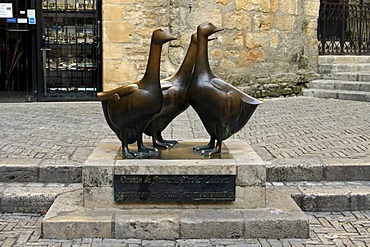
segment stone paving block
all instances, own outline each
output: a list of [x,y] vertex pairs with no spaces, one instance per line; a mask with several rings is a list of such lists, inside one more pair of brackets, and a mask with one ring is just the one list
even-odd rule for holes
[[309,164],[286,165],[280,164],[282,165],[267,166],[267,181],[319,181],[323,180],[323,165],[319,164],[315,165]]
[[0,182],[37,182],[39,179],[39,167],[40,159],[35,160],[33,159],[28,160],[20,159],[4,159],[0,164]]
[[84,187],[96,187],[113,186],[113,177],[114,171],[113,173],[114,166],[110,163],[105,163],[101,161],[91,160],[87,160],[84,164],[82,168],[82,182]]
[[323,179],[321,180],[332,181],[366,181],[370,180],[370,163],[355,163],[353,164],[330,164],[323,167]]
[[74,162],[70,161],[49,160],[40,162],[39,173],[39,182],[52,183],[80,183],[82,179],[81,178],[81,164]]
[[1,198],[0,204],[1,212],[24,212],[28,213],[35,212],[46,212],[50,207],[53,203],[56,197],[60,194],[77,189],[82,187],[78,184],[67,185],[63,184],[49,184],[33,183],[29,184],[21,183],[4,183],[0,185],[4,187],[0,200]]
[[181,214],[181,237],[186,239],[193,238],[199,239],[218,238],[239,238],[243,236],[243,224],[244,224],[241,211],[235,210],[232,211],[228,210],[223,210],[188,210]]
[[309,233],[309,229],[307,221],[304,217],[300,218],[295,215],[283,210],[275,209],[271,209],[269,212],[268,209],[263,213],[269,216],[266,217],[262,217],[258,214],[253,214],[253,212],[245,211],[243,212],[243,216],[245,220],[245,238],[295,238],[304,238],[308,237]]
[[168,210],[124,210],[116,213],[114,217],[114,238],[124,238],[149,239],[159,239],[172,240],[180,238],[180,230],[179,217],[180,211]]

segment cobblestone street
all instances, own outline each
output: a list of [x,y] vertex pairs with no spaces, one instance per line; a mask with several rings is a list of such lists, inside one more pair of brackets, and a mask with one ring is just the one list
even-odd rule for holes
[[40,225],[43,217],[38,214],[4,214],[0,215],[0,228],[1,232],[0,239],[0,243],[2,247],[18,246],[46,246],[50,247],[73,246],[104,246],[108,247],[117,246],[137,247],[141,246],[172,247],[188,247],[192,246],[209,247],[213,246],[222,247],[241,246],[239,247],[270,246],[335,246],[352,246],[361,247],[370,246],[370,211],[345,211],[341,212],[313,212],[307,213],[310,221],[310,239],[284,239],[280,240],[272,239],[237,239],[233,240],[225,239],[195,240],[180,240],[176,241],[154,240],[127,239],[123,240],[111,239],[90,238],[71,240],[45,240],[40,237],[41,232]]
[[[273,163],[282,163],[294,160],[300,160],[305,163],[331,163],[349,161],[353,162],[364,161],[370,156],[370,108],[367,102],[346,101],[299,97],[265,100],[263,105],[259,106],[249,122],[243,129],[232,137],[245,140],[252,145],[259,155],[266,161]],[[100,140],[106,137],[114,137],[113,133],[106,124],[99,102],[72,102],[66,103],[0,104],[0,110],[2,117],[0,124],[0,158],[19,158],[38,159],[44,163],[61,162],[75,164],[81,164]],[[188,110],[176,118],[164,133],[164,137],[178,139],[200,139],[209,138],[199,118],[191,107]]]
[[[368,167],[370,160],[370,104],[365,102],[331,100],[302,97],[293,97],[289,98],[267,99],[258,107],[248,124],[232,138],[242,139],[248,142],[269,166],[302,165],[302,166],[339,164]],[[100,141],[106,138],[116,138],[106,123],[99,102],[77,102],[55,103],[0,104],[2,119],[0,123],[0,164],[20,164],[25,167],[29,164],[40,166],[59,166],[80,167]],[[136,239],[97,239],[55,240],[41,239],[41,223],[43,216],[37,213],[0,213],[0,246],[156,246],[160,247],[173,246],[318,246],[370,246],[370,211],[313,212],[306,212],[310,221],[310,239],[216,239],[168,241],[162,240],[151,241]],[[164,133],[164,137],[176,139],[208,139],[208,136],[194,110],[190,108],[174,120]],[[270,186],[280,185],[271,182]],[[146,135],[145,140],[151,140]]]

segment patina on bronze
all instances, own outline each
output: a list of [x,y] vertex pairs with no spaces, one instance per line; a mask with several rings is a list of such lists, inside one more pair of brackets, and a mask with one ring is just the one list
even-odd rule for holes
[[[122,143],[122,155],[127,158],[148,156],[157,154],[158,150],[145,147],[142,140],[142,135],[145,128],[154,117],[161,111],[163,103],[163,97],[160,85],[160,62],[162,47],[164,43],[176,39],[167,31],[163,29],[158,29],[153,32],[151,42],[148,62],[145,74],[141,80],[131,84],[123,86],[111,91],[98,93],[98,97],[101,99],[104,115],[108,124],[116,134]],[[128,145],[137,141],[138,152],[134,153],[129,150]]]
[[187,90],[194,65],[196,52],[196,34],[193,34],[185,57],[181,65],[176,74],[169,78],[165,79],[161,82],[163,97],[163,106],[161,111],[149,124],[144,132],[146,134],[152,136],[153,147],[166,148],[172,147],[178,143],[176,140],[165,140],[162,136],[162,132],[173,119],[189,107],[189,103],[187,97]]
[[[209,156],[200,156],[199,153],[193,151],[192,147],[196,145],[202,144],[206,144],[206,142],[192,141],[194,142],[182,141],[177,144],[174,148],[164,149],[162,148],[158,150],[158,154],[154,156],[150,156],[144,157],[145,159],[168,160],[195,160],[200,161],[198,160],[215,159],[232,159],[232,156],[228,149],[226,145],[223,144],[221,153],[219,155]],[[117,160],[122,160],[126,157],[122,157],[122,153],[119,149],[115,158]],[[129,149],[134,152],[136,152],[137,148],[134,144],[130,144]],[[150,143],[144,143],[144,145],[148,145]]]
[[236,175],[114,175],[114,198],[115,202],[123,202],[127,203],[132,202],[175,202],[179,203],[184,202],[224,202],[235,201]]
[[173,119],[187,109],[190,105],[187,96],[187,91],[195,62],[197,43],[197,36],[195,32],[191,37],[190,43],[184,59],[176,74],[161,81],[161,85],[163,96],[163,106],[161,111],[151,122],[144,131],[144,133],[152,137],[153,147],[162,148],[169,148],[175,146],[178,142],[175,140],[165,140],[162,136],[162,131],[170,124]]
[[[197,52],[195,65],[188,91],[188,95],[190,104],[195,110],[199,116],[203,124],[210,136],[210,140],[207,145],[194,147],[194,150],[199,152],[203,155],[209,156],[221,153],[222,141],[228,138],[245,126],[257,107],[262,102],[248,95],[226,82],[216,77],[213,73],[209,65],[208,56],[208,37],[213,34],[222,30],[211,23],[203,23],[197,27]],[[215,145],[215,140],[218,143]]]

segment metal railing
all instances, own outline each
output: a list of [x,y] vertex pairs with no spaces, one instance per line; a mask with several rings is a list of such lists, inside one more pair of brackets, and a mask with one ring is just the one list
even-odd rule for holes
[[319,54],[324,55],[370,55],[370,3],[365,3],[364,0],[358,0],[357,3],[353,2],[349,3],[348,0],[321,0],[318,25]]

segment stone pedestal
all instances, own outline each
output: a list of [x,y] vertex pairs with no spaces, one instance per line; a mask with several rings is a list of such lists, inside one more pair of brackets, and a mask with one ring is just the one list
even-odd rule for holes
[[[208,142],[191,142],[183,141],[175,148],[161,153],[159,158],[147,159],[120,159],[120,143],[115,140],[103,140],[89,157],[82,168],[83,184],[83,189],[58,197],[43,220],[43,237],[48,238],[72,238],[91,237],[157,239],[204,238],[304,238],[308,236],[308,220],[304,214],[288,195],[276,194],[279,192],[266,192],[266,167],[262,160],[247,143],[239,140],[228,140],[224,142],[225,146],[220,157],[212,158],[206,158],[191,151],[193,145],[200,145]],[[229,175],[235,178],[235,201],[181,202],[170,202],[156,201],[156,197],[160,198],[171,193],[165,190],[151,194],[155,199],[150,202],[114,202],[114,178],[132,175],[155,175],[160,177],[170,175],[185,177],[194,175],[209,178]],[[181,198],[178,190],[169,195],[176,198]]]

